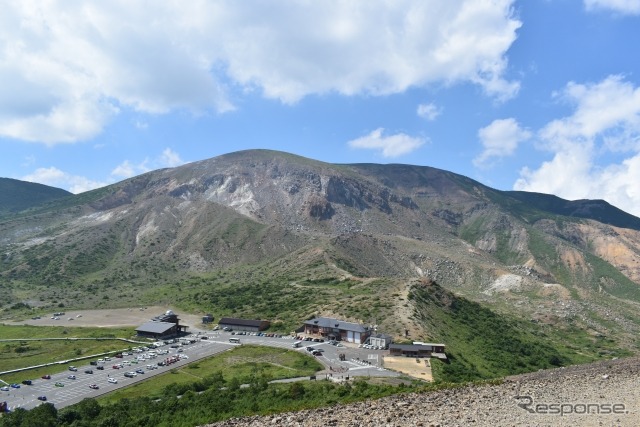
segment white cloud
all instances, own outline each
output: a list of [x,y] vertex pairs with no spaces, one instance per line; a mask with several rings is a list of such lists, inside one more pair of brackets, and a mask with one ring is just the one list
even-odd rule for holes
[[[609,76],[600,82],[587,84],[569,83],[557,97],[576,105],[572,115],[550,122],[539,131],[540,147],[553,153],[553,157],[534,170],[526,168],[521,171],[521,176],[514,185],[514,189],[550,193],[569,199],[603,199],[616,206],[635,215],[640,216],[640,123],[640,88],[634,86],[619,76]],[[613,155],[624,158],[616,163],[606,163],[605,156]]]
[[419,104],[417,108],[417,112],[416,112],[418,116],[429,121],[433,121],[442,113],[442,109],[437,107],[434,103],[430,103],[426,104]]
[[129,160],[125,160],[120,164],[113,169],[111,173],[111,176],[124,179],[132,177],[138,174],[143,173],[149,170],[141,165],[133,165]]
[[159,156],[152,160],[145,158],[142,162],[135,164],[128,160],[124,161],[113,169],[110,176],[120,179],[125,179],[160,168],[179,166],[187,162],[183,161],[179,154],[169,148],[165,148]]
[[180,157],[180,155],[169,148],[166,148],[162,153],[160,157],[159,162],[161,166],[170,167],[174,167],[179,166],[185,163]]
[[483,152],[473,160],[474,165],[478,167],[487,167],[491,166],[491,160],[513,155],[515,151],[520,143],[529,139],[532,135],[530,131],[521,128],[516,120],[512,118],[495,120],[489,125],[483,128],[478,131],[478,136],[483,147]]
[[47,168],[38,168],[32,173],[21,178],[20,179],[25,181],[34,182],[65,189],[75,194],[87,191],[107,185],[109,183],[93,181],[85,177],[70,174],[54,167]]
[[379,150],[383,157],[389,158],[398,157],[413,152],[425,143],[425,139],[416,137],[409,136],[403,133],[387,136],[382,136],[384,128],[378,128],[366,136],[355,139],[348,142],[349,146],[353,148],[357,148]]
[[584,0],[584,3],[587,10],[593,10],[606,9],[614,11],[619,13],[626,14],[635,15],[640,14],[640,0]]
[[521,22],[513,15],[513,0],[413,0],[352,2],[340,0],[321,1],[241,2],[228,0],[192,2],[166,1],[154,3],[132,0],[116,0],[108,2],[20,1],[4,3],[0,21],[0,126],[0,136],[52,144],[90,139],[100,133],[114,115],[126,108],[151,115],[186,109],[198,114],[231,110],[233,95],[256,89],[266,97],[292,104],[310,94],[382,95],[402,92],[411,87],[440,83],[472,82],[481,86],[488,95],[502,100],[516,95],[519,84],[505,80],[506,53],[514,41]]

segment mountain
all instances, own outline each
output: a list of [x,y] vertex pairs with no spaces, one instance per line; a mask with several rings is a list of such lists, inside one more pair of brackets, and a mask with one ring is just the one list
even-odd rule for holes
[[[0,219],[0,290],[6,296],[3,317],[17,315],[10,308],[20,301],[43,310],[60,305],[79,307],[107,307],[171,302],[187,310],[272,319],[279,330],[291,330],[313,314],[332,315],[375,325],[398,338],[450,341],[462,348],[474,330],[527,331],[519,338],[525,353],[535,339],[579,360],[634,352],[638,345],[640,302],[640,220],[601,201],[566,201],[550,195],[495,190],[461,175],[429,167],[395,164],[330,164],[275,151],[248,150],[163,170],[154,171],[93,191],[53,201],[24,213]],[[420,289],[437,289],[438,299],[431,298]],[[467,312],[480,312],[491,311],[476,319]],[[467,360],[474,367],[493,365]]]
[[38,206],[50,201],[66,197],[73,195],[68,191],[40,184],[5,178],[0,178],[0,216],[21,211]]

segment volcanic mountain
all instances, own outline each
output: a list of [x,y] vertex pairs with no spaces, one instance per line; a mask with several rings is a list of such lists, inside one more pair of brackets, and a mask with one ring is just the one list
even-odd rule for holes
[[0,280],[6,317],[11,305],[24,301],[35,307],[69,306],[108,306],[170,302],[191,310],[271,318],[289,328],[313,314],[333,315],[376,325],[397,336],[444,338],[415,295],[416,287],[438,286],[438,307],[449,307],[459,296],[496,312],[543,327],[549,325],[568,334],[575,330],[595,341],[611,340],[611,346],[635,350],[640,310],[640,220],[600,200],[567,201],[551,195],[496,190],[463,176],[429,167],[397,164],[330,164],[276,151],[249,150],[151,172],[82,194],[52,200],[18,213],[5,214],[0,220]]

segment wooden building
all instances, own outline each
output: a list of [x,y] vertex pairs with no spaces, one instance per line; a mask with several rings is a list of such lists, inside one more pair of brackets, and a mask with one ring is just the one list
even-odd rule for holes
[[368,339],[371,332],[370,328],[358,323],[348,322],[338,319],[322,317],[318,317],[304,322],[304,333],[308,335],[318,335],[330,340],[343,341],[360,344],[365,342]]

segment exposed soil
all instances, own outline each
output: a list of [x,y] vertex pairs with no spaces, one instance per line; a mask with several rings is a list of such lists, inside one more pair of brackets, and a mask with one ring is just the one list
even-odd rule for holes
[[35,320],[31,319],[18,322],[4,322],[7,324],[20,324],[40,326],[73,326],[96,327],[119,327],[138,326],[150,320],[154,317],[163,314],[168,310],[172,310],[179,315],[181,323],[190,327],[197,327],[201,325],[202,317],[195,315],[183,313],[170,307],[154,306],[150,307],[123,308],[115,309],[81,310],[66,311],[64,315],[59,316],[61,320],[55,320],[50,318],[51,316]]
[[427,381],[431,381],[433,380],[430,362],[428,358],[423,359],[406,357],[384,356],[384,367],[395,371],[403,373],[409,376]]

